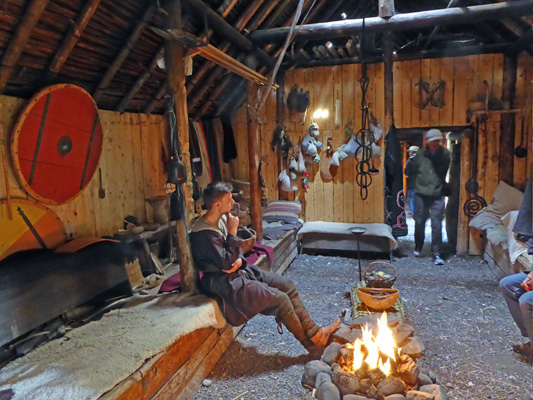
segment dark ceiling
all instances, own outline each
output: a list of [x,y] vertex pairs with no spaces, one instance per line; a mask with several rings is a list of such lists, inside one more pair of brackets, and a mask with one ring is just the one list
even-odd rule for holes
[[[85,88],[95,99],[100,109],[135,112],[164,113],[163,97],[167,90],[165,70],[158,66],[158,60],[163,57],[164,41],[152,28],[164,29],[166,25],[165,1],[133,0],[0,0],[0,90],[7,95],[29,98],[46,85],[57,83],[71,83]],[[299,0],[182,0],[184,30],[197,36],[207,38],[207,42],[242,62],[247,52],[261,53],[258,72],[268,76],[284,42],[272,39],[267,45],[255,40],[252,32],[291,26]],[[492,18],[455,25],[451,22],[438,27],[431,25],[415,29],[398,29],[394,31],[394,49],[396,59],[430,57],[488,52],[505,52],[513,56],[524,50],[531,52],[533,0],[519,0],[507,3],[527,5],[528,12],[501,13],[501,19]],[[283,60],[283,68],[335,65],[365,61],[379,61],[382,57],[382,32],[372,32],[367,29],[366,33],[345,34],[336,30],[327,38],[296,36]],[[188,109],[191,118],[202,119],[233,111],[244,99],[244,80],[198,55],[193,58],[193,74],[187,78]],[[305,0],[300,20],[307,24],[378,17],[378,0]],[[496,3],[482,0],[396,0],[395,14],[405,14],[459,7],[491,5]]]

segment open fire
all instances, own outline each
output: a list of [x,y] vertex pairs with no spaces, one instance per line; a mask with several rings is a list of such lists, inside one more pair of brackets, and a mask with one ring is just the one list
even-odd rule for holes
[[388,396],[395,394],[397,398],[411,399],[416,398],[431,398],[440,399],[445,398],[445,389],[437,383],[436,377],[429,372],[422,374],[415,360],[423,355],[424,347],[414,335],[414,329],[409,325],[383,313],[379,319],[368,318],[371,327],[361,321],[343,327],[335,334],[333,343],[324,351],[321,360],[313,360],[306,364],[302,384],[316,390],[315,394],[320,398],[352,398],[347,396],[353,394],[369,399],[383,400]]
[[[362,339],[358,339],[352,344],[348,344],[346,348],[353,348],[353,355],[352,372],[358,370],[365,362],[370,370],[378,368],[383,372],[385,376],[389,376],[392,371],[391,364],[391,360],[396,361],[397,357],[397,347],[392,332],[388,326],[387,315],[385,311],[382,316],[378,321],[378,331],[377,336],[374,336],[371,329],[366,326],[362,328]],[[386,361],[382,362],[385,357]]]

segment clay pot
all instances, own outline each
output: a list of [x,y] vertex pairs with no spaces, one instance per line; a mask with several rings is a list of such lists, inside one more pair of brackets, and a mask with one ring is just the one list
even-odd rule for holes
[[149,202],[153,209],[153,220],[159,224],[163,224],[168,223],[169,209],[168,204],[168,200],[167,196],[155,196],[144,199]]

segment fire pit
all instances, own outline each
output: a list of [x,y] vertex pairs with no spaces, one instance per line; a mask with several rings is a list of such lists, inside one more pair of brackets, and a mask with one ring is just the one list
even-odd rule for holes
[[306,364],[302,380],[302,384],[313,389],[316,398],[323,400],[361,400],[365,399],[388,400],[446,400],[445,390],[431,373],[421,373],[415,361],[423,355],[424,349],[420,341],[415,337],[413,328],[395,318],[388,321],[387,314],[383,313],[381,318],[356,328],[347,326],[342,327],[335,335],[334,340],[325,350],[320,361],[315,360]]

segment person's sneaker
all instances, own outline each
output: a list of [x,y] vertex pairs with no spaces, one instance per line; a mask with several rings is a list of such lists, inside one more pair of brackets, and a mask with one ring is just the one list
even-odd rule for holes
[[438,255],[434,256],[434,261],[435,265],[443,265],[445,264],[444,260],[439,256]]
[[420,255],[420,251],[416,250],[414,250],[413,254],[415,257],[419,257]]

